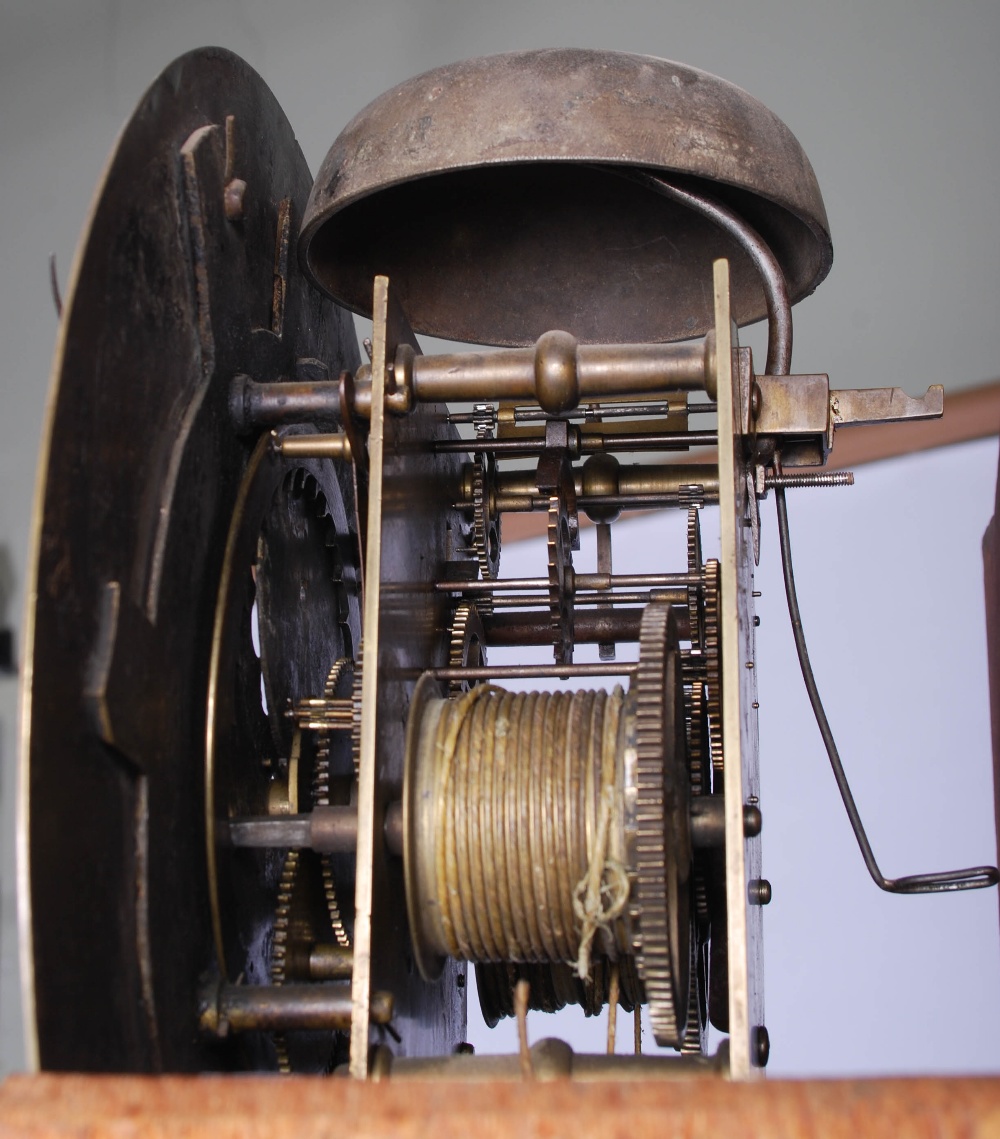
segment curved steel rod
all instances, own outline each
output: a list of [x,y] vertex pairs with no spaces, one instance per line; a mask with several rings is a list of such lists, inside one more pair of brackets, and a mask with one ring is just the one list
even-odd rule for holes
[[720,203],[676,186],[658,176],[642,172],[626,176],[675,201],[701,214],[733,237],[748,255],[761,277],[768,314],[768,346],[765,368],[766,374],[779,376],[789,374],[792,346],[792,328],[791,307],[785,278],[779,263],[769,247],[756,231],[730,210]]
[[775,491],[785,589],[794,639],[804,681],[822,739],[826,748],[837,784],[866,866],[876,885],[890,893],[915,894],[985,888],[996,884],[999,876],[996,867],[982,866],[952,871],[913,875],[894,879],[886,878],[881,872],[859,815],[817,687],[808,654],[798,602],[793,573],[787,511],[783,488]]
[[[887,892],[901,894],[921,894],[984,888],[996,885],[1000,877],[997,867],[981,866],[951,871],[920,874],[891,879],[882,875],[863,825],[819,694],[808,653],[794,579],[786,500],[784,488],[774,487],[785,591],[796,649],[805,686],[837,785],[868,872],[877,886]],[[768,312],[768,344],[766,370],[769,375],[788,375],[791,361],[792,329],[790,305],[785,279],[777,260],[761,237],[735,214],[719,203],[674,186],[656,175],[640,174],[632,177],[658,192],[693,209],[716,223],[738,241],[760,273]]]

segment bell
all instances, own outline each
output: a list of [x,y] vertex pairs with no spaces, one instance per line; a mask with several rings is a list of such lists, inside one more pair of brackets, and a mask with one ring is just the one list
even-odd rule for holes
[[436,69],[403,83],[377,98],[343,130],[326,157],[310,195],[300,242],[301,261],[311,279],[335,300],[361,315],[371,315],[371,281],[376,274],[388,274],[415,331],[463,342],[513,346],[533,343],[546,329],[561,328],[585,343],[665,342],[702,335],[712,326],[712,261],[723,256],[731,262],[733,318],[741,325],[762,319],[766,308],[756,272],[740,247],[712,222],[658,193],[649,175],[714,198],[749,222],[779,258],[793,302],[811,293],[830,271],[832,248],[824,205],[811,164],[789,129],[759,101],[722,79],[682,64],[625,53],[582,50],[541,50],[479,58]]

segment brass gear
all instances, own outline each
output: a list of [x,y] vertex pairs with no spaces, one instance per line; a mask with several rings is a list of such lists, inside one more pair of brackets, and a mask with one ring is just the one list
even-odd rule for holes
[[573,603],[570,585],[573,571],[571,539],[566,501],[562,494],[556,493],[549,497],[547,536],[547,571],[549,587],[549,604],[555,664],[570,664],[573,659]]
[[[293,849],[287,852],[280,877],[273,926],[271,960],[271,979],[273,984],[282,985],[291,980],[308,980],[308,969],[304,962],[310,945],[323,939],[329,932],[339,947],[350,949],[351,942],[344,924],[337,896],[332,861],[329,855]],[[330,805],[330,756],[333,730],[316,732],[314,766],[310,782],[312,807]],[[336,659],[328,672],[324,685],[323,698],[333,702],[344,679],[354,671],[354,662],[349,656]],[[273,1033],[278,1070],[283,1074],[291,1074],[292,1065],[288,1033]],[[298,772],[289,777],[294,778],[298,787]]]
[[690,916],[688,894],[691,861],[688,776],[685,755],[683,692],[676,632],[670,606],[656,603],[646,607],[641,621],[639,662],[632,691],[635,698],[636,784],[637,799],[634,832],[626,841],[634,853],[630,860],[635,867],[635,897],[638,926],[633,943],[649,1009],[651,1022],[658,1045],[679,1048],[683,1041],[689,997],[690,971]]
[[712,788],[708,726],[707,704],[704,681],[696,679],[692,681],[686,693],[686,719],[688,764],[692,797],[710,793]]
[[[701,584],[688,585],[688,614],[690,639],[693,649],[702,650],[704,641],[704,590]],[[700,525],[700,509],[696,506],[691,506],[688,511],[687,538],[688,570],[689,575],[702,575],[702,547]]]
[[362,695],[363,662],[364,644],[362,639],[359,643],[357,658],[354,665],[352,692],[352,749],[355,778],[358,777],[360,767],[361,743]]
[[[476,606],[471,603],[462,603],[456,609],[451,626],[449,648],[449,668],[476,667],[486,665],[485,632]],[[459,695],[469,690],[473,682],[459,680],[451,682],[450,689],[452,696]]]
[[708,687],[707,700],[710,751],[714,779],[722,776],[724,768],[722,729],[722,683],[720,621],[720,568],[717,560],[709,560],[705,565],[705,674]]
[[501,525],[500,516],[492,506],[495,501],[496,459],[492,453],[480,453],[473,462],[473,537],[474,547],[483,580],[494,580],[498,577],[501,549]]
[[[341,948],[350,948],[350,942],[342,923],[334,889],[330,858],[311,851],[294,849],[287,852],[280,877],[273,929],[271,955],[271,981],[275,986],[309,980],[308,954],[312,945],[328,940],[330,931]],[[289,1033],[279,1032],[272,1035],[279,1072],[290,1075],[292,1069]]]
[[707,946],[700,943],[696,936],[691,939],[691,978],[686,1025],[680,1051],[682,1055],[703,1056],[707,1054],[708,1040],[707,979]]
[[[281,875],[272,936],[271,967],[271,982],[276,985],[283,985],[287,978],[288,942],[293,888],[300,855],[299,850],[289,850],[286,855]],[[284,1075],[292,1074],[286,1033],[279,1032],[272,1035],[275,1048],[278,1072]]]
[[[313,776],[312,794],[314,806],[329,806],[330,796],[330,756],[332,737],[330,730],[316,733],[315,752],[315,765]],[[336,660],[329,670],[324,686],[324,699],[331,701],[337,698],[337,691],[344,677],[354,671],[354,660],[349,657],[341,657]]]

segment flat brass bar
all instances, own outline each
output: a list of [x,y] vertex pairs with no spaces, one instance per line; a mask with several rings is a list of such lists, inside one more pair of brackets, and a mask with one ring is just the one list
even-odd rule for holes
[[[350,1073],[356,1080],[367,1077],[371,991],[371,952],[375,797],[377,773],[376,741],[377,669],[370,667],[363,671],[361,735],[358,781],[358,809],[365,822],[359,829],[355,897],[355,958],[352,980],[353,1013],[351,1022]],[[371,402],[370,410],[371,424],[368,447],[370,476],[363,618],[363,643],[368,662],[377,662],[379,658],[379,629],[384,431],[384,416],[388,280],[378,276],[375,283]]]
[[760,906],[748,907],[748,882],[760,874],[759,843],[746,841],[742,809],[752,795],[758,796],[756,716],[749,710],[756,703],[752,613],[753,561],[743,520],[745,481],[739,375],[733,367],[734,331],[730,314],[728,261],[714,262],[719,416],[719,456],[721,539],[720,633],[722,666],[722,719],[726,829],[727,958],[729,997],[730,1066],[732,1078],[746,1080],[759,1076],[760,1068],[755,1065],[754,1032],[763,1023]]
[[857,425],[865,425],[940,418],[943,414],[944,394],[942,385],[931,385],[923,397],[912,397],[897,387],[838,390],[831,390],[829,394],[831,420],[836,428]]

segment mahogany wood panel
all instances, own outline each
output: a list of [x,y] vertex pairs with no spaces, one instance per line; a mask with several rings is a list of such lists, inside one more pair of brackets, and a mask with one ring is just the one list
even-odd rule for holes
[[828,1139],[990,1137],[1000,1134],[1000,1080],[980,1078],[731,1083],[712,1077],[669,1083],[616,1084],[526,1083],[481,1084],[405,1083],[364,1084],[341,1079],[258,1077],[137,1077],[11,1076],[0,1089],[0,1136],[48,1139],[114,1136],[118,1139],[310,1139],[321,1136],[412,1139],[491,1139],[495,1137],[601,1139],[722,1139],[729,1136],[798,1139],[821,1135]]

